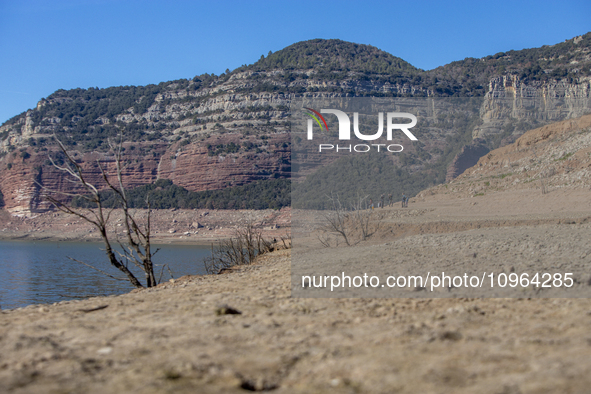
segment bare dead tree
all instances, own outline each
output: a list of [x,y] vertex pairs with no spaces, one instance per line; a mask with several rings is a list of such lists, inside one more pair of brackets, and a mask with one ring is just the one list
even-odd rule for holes
[[366,240],[378,231],[384,218],[384,214],[365,207],[366,201],[369,196],[363,197],[359,195],[350,205],[350,209],[346,209],[344,204],[340,200],[338,194],[332,194],[326,198],[329,198],[330,210],[323,215],[324,226],[321,228],[321,232],[317,237],[323,246],[328,247],[333,246],[333,240],[335,247],[339,245],[339,239],[342,239],[347,246],[350,246]]
[[[152,251],[150,225],[151,208],[148,209],[146,222],[142,226],[137,222],[129,207],[129,203],[123,183],[122,148],[122,135],[120,135],[118,145],[109,140],[109,145],[115,156],[115,175],[110,174],[103,164],[97,159],[97,164],[106,187],[114,192],[123,211],[124,237],[123,241],[117,238],[116,242],[120,245],[122,252],[113,248],[107,227],[114,208],[108,209],[103,206],[103,200],[98,188],[88,181],[84,170],[76,161],[58,138],[54,136],[62,153],[66,159],[64,164],[57,164],[50,155],[49,159],[54,167],[67,175],[67,181],[73,183],[77,188],[81,188],[83,192],[71,193],[49,189],[40,184],[46,195],[46,199],[52,203],[57,209],[65,213],[76,216],[97,228],[105,246],[105,251],[110,264],[122,272],[126,278],[114,277],[106,272],[79,260],[71,259],[118,280],[127,280],[138,289],[144,286],[129,268],[130,263],[141,269],[145,275],[145,287],[150,287],[157,285],[152,258],[158,250]],[[75,208],[57,196],[69,198],[76,197],[86,200],[92,208]]]
[[346,245],[351,246],[349,239],[352,229],[346,224],[349,219],[349,214],[340,200],[338,194],[331,193],[331,195],[327,196],[330,206],[330,210],[323,215],[325,223],[325,230],[331,233],[336,234],[341,237],[342,237]]
[[285,235],[280,236],[280,241],[282,242],[283,248],[284,249],[291,249],[292,247],[292,241],[291,236],[290,234],[286,232]]
[[379,230],[384,216],[383,213],[375,211],[371,209],[363,209],[363,205],[368,196],[362,197],[358,195],[356,200],[351,204],[353,212],[353,222],[354,227],[359,228],[361,232],[361,242],[366,240]]

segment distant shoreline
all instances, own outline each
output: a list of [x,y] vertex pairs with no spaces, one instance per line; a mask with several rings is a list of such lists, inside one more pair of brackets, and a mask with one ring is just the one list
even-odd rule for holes
[[[291,208],[279,210],[153,210],[151,214],[151,242],[155,245],[209,245],[232,237],[237,229],[243,227],[249,222],[256,224],[266,239],[279,238],[291,232]],[[74,216],[58,212],[47,212],[28,217],[13,216],[5,210],[0,210],[0,240],[7,241],[85,242],[103,242],[94,226]],[[120,211],[115,209],[107,229],[112,242],[118,236],[122,239],[124,228]],[[147,210],[136,210],[135,214],[140,225],[145,221]]]
[[[39,242],[63,242],[96,243],[103,243],[102,239],[97,237],[76,237],[51,235],[35,234],[19,232],[0,232],[0,241]],[[207,246],[228,238],[229,237],[220,237],[208,239],[200,238],[189,239],[188,237],[185,239],[180,239],[177,237],[160,237],[156,236],[151,238],[151,245],[186,245]]]

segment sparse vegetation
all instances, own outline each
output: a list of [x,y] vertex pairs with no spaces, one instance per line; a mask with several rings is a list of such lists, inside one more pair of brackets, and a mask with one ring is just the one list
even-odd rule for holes
[[367,204],[368,196],[358,196],[346,207],[341,201],[337,193],[332,193],[327,197],[329,208],[323,214],[323,219],[324,225],[321,229],[321,234],[317,236],[319,240],[325,247],[338,246],[341,239],[348,246],[354,245],[369,238],[378,231],[384,218],[382,213],[375,210]]
[[390,156],[386,154],[376,154],[359,157],[344,157],[308,176],[304,182],[293,185],[293,206],[302,209],[332,209],[330,202],[326,197],[332,193],[338,193],[342,201],[354,201],[358,194],[366,195],[376,201],[381,194],[399,196],[404,192],[410,197],[424,189],[444,182],[445,178],[447,163],[440,161],[433,164],[425,164],[422,170],[411,172],[407,166],[394,164]]
[[501,174],[497,176],[495,176],[495,178],[504,179],[506,177],[512,176],[514,174],[512,173],[503,173],[505,174]]
[[554,159],[554,161],[563,161],[567,159],[573,155],[575,153],[571,152],[569,153],[568,153],[557,159]]
[[291,239],[287,236],[277,240],[272,241],[264,238],[261,229],[252,222],[248,220],[245,225],[235,230],[233,237],[221,241],[216,245],[211,245],[211,256],[205,259],[204,264],[207,274],[217,274],[222,273],[222,270],[235,266],[246,265],[252,264],[257,256],[270,252],[278,248],[291,248]]

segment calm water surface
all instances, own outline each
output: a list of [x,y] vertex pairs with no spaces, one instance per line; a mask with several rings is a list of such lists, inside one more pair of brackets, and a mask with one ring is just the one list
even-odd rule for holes
[[[120,272],[109,264],[101,243],[0,241],[0,306],[3,310],[39,303],[49,303],[90,297],[124,293],[133,289],[129,282],[112,279],[88,267],[70,260],[68,256],[88,263],[117,277],[123,276]],[[160,245],[155,245],[161,249],[153,258],[156,264],[168,264],[175,278],[185,275],[205,274],[203,259],[210,254],[210,246]],[[133,273],[144,283],[143,272],[136,269]],[[170,276],[165,268],[162,280],[169,280]],[[159,276],[161,267],[156,267],[156,275]]]

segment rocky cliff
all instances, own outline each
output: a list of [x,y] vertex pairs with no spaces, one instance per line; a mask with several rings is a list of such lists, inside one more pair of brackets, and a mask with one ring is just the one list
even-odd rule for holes
[[[126,164],[123,173],[126,187],[130,188],[152,183],[159,179],[169,179],[178,185],[194,191],[217,189],[233,186],[238,186],[262,179],[281,177],[289,177],[290,168],[289,151],[289,135],[284,133],[274,135],[257,144],[254,138],[248,139],[238,134],[226,134],[222,136],[212,137],[198,143],[183,143],[165,144],[125,143],[123,160]],[[21,152],[32,152],[26,157],[9,155],[4,158],[7,167],[2,172],[0,179],[0,189],[4,191],[5,208],[10,212],[17,215],[46,211],[52,207],[44,198],[44,194],[49,190],[71,193],[82,192],[80,188],[70,182],[64,172],[58,170],[48,162],[48,156],[60,156],[54,148],[43,152],[35,152],[30,148]],[[107,152],[75,153],[75,157],[86,173],[87,181],[100,186],[104,184],[97,160],[109,174],[115,175],[115,156]],[[244,147],[250,145],[259,147],[249,150]]]
[[60,90],[38,102],[37,107],[16,116],[0,126],[0,190],[4,196],[5,209],[20,214],[48,209],[42,195],[42,186],[72,192],[71,185],[48,164],[47,156],[55,154],[53,135],[57,136],[98,180],[97,159],[110,161],[107,141],[122,133],[125,139],[125,159],[129,162],[126,179],[129,186],[151,183],[158,179],[168,179],[192,191],[221,188],[268,178],[289,176],[290,167],[289,106],[292,98],[304,95],[311,97],[408,96],[484,96],[480,123],[471,133],[479,142],[457,138],[437,143],[437,150],[423,157],[415,157],[413,165],[418,169],[439,161],[445,164],[441,178],[453,179],[488,150],[512,142],[528,129],[590,112],[591,33],[557,45],[529,50],[513,51],[480,59],[468,59],[428,71],[419,70],[402,60],[373,47],[334,40],[313,40],[295,44],[262,59],[258,62],[218,76],[205,74],[189,80],[178,80],[140,87],[129,86],[98,89]]
[[543,82],[539,81],[529,81],[516,75],[503,75],[491,79],[481,110],[482,125],[474,130],[474,138],[489,140],[494,136],[500,134],[505,138],[509,137],[505,143],[512,142],[527,130],[534,126],[558,121],[571,118],[576,118],[588,113],[591,108],[591,78],[586,76],[570,81],[564,80]]

